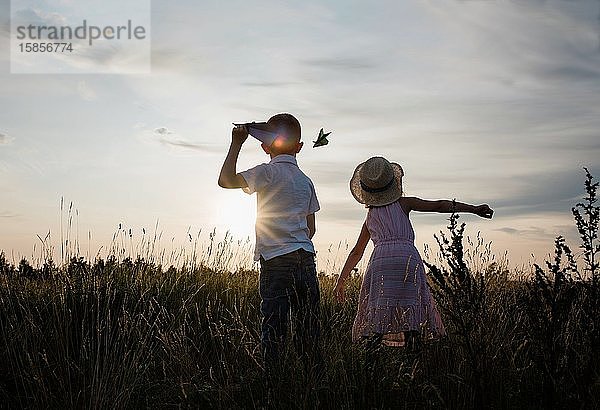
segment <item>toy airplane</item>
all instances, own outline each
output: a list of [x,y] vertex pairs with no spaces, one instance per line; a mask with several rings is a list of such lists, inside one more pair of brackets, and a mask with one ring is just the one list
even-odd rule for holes
[[[242,126],[246,127],[248,134],[252,136],[261,142],[268,146],[270,146],[277,137],[277,133],[273,131],[270,125],[266,122],[251,122],[249,123],[233,123],[234,126]],[[322,127],[316,141],[312,141],[314,142],[313,148],[326,145],[330,142],[325,138],[330,135],[332,132],[324,133]]]
[[330,142],[326,139],[331,133],[332,132],[325,133],[323,132],[323,128],[321,128],[318,136],[316,141],[312,141],[314,142],[313,148],[326,145]]
[[249,123],[233,123],[234,126],[245,126],[249,134],[269,147],[277,137],[277,133],[272,131],[271,126],[266,122],[253,122]]

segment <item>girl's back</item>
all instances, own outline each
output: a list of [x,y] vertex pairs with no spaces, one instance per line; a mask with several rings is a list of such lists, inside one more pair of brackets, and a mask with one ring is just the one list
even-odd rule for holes
[[375,245],[382,242],[393,241],[403,241],[413,243],[415,235],[412,226],[408,217],[400,205],[400,200],[389,205],[380,207],[373,207],[369,209],[366,220],[368,230]]

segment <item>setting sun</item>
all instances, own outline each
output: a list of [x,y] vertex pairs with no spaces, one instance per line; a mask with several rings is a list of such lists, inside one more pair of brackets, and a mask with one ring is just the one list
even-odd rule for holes
[[248,237],[254,240],[254,225],[256,218],[256,197],[245,194],[240,191],[235,191],[231,192],[226,192],[220,199],[218,206],[215,207],[215,222],[218,230],[229,231],[235,239],[244,239]]

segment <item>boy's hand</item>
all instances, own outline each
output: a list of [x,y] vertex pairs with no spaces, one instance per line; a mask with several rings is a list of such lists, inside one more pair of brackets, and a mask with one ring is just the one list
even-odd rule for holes
[[241,174],[237,173],[236,169],[238,157],[243,143],[244,143],[248,136],[247,130],[245,126],[235,126],[232,130],[232,141],[219,175],[218,182],[219,186],[230,189],[237,188],[244,188],[248,186],[247,182]]
[[232,143],[236,144],[241,146],[246,140],[248,137],[248,132],[247,128],[243,125],[237,125],[239,126],[235,126],[232,130]]
[[493,211],[487,204],[483,204],[475,207],[474,212],[477,215],[484,218],[491,219],[493,215]]

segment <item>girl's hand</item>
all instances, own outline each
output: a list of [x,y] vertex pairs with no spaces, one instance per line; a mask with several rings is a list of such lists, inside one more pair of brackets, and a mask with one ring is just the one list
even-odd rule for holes
[[488,218],[486,219],[491,219],[493,215],[493,211],[487,204],[483,204],[481,205],[475,206],[474,211],[475,214],[481,217]]
[[248,137],[248,131],[245,125],[239,125],[235,126],[232,130],[232,142],[241,146],[246,140]]
[[339,278],[338,277],[334,290],[334,296],[338,303],[342,303],[344,302],[346,298],[344,286],[344,281]]

